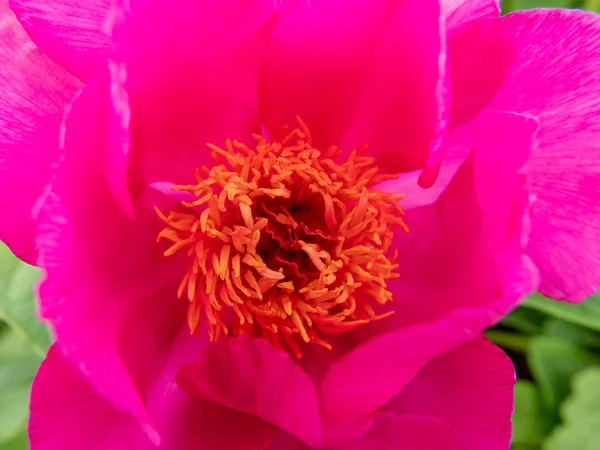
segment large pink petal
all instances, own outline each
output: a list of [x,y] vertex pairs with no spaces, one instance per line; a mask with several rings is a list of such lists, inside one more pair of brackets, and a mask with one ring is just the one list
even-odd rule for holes
[[444,19],[438,1],[428,0],[406,0],[400,8],[390,29],[382,41],[376,53],[368,86],[355,116],[342,143],[342,148],[347,151],[369,144],[371,155],[377,158],[379,166],[385,171],[400,172],[420,169],[426,164],[435,165],[441,156],[438,152],[441,139],[445,131],[448,101],[447,96],[446,59]]
[[440,420],[432,417],[408,414],[400,415],[384,412],[380,412],[375,415],[373,428],[363,438],[349,444],[338,447],[335,450],[394,450],[398,449],[405,450],[464,450],[455,431],[447,424]]
[[446,23],[449,36],[460,27],[466,23],[480,17],[497,17],[500,13],[500,0],[445,0],[441,2],[444,6],[448,15]]
[[183,366],[178,376],[179,384],[187,391],[201,398],[208,399],[233,409],[258,416],[266,421],[314,446],[322,445],[323,435],[320,418],[318,397],[314,383],[289,355],[276,349],[263,339],[223,338],[217,342],[208,346],[196,362]]
[[2,92],[0,99],[0,206],[2,221],[0,228],[0,239],[10,246],[17,255],[28,262],[35,263],[33,206],[51,177],[51,167],[58,159],[59,130],[64,110],[79,87],[79,82],[46,57],[28,38],[12,12],[8,9],[7,0],[0,0],[0,88]]
[[72,364],[66,361],[61,354],[59,347],[55,344],[50,349],[35,378],[32,388],[30,408],[29,436],[32,450],[74,450],[80,448],[87,448],[91,450],[111,448],[120,449],[138,449],[151,448],[150,443],[144,435],[139,424],[130,416],[115,409],[108,403],[96,395],[92,388]]
[[10,5],[28,34],[38,47],[60,65],[81,80],[88,81],[106,69],[110,45],[110,39],[103,31],[103,27],[108,15],[110,0],[87,0],[83,1],[69,0],[10,0]]
[[134,0],[119,0],[115,8],[112,32],[116,47],[116,55],[110,66],[114,90],[119,90],[123,108],[129,103],[132,111],[123,111],[122,115],[131,136],[131,142],[127,142],[125,152],[131,151],[131,174],[134,184],[140,190],[151,181],[164,181],[183,183],[193,180],[193,169],[211,161],[206,142],[222,146],[227,138],[250,141],[252,132],[260,132],[257,91],[258,67],[268,44],[275,22],[273,0],[214,0],[193,2],[180,0],[167,2]]
[[294,0],[290,1],[277,0],[276,4],[280,18],[280,22],[260,72],[259,87],[261,118],[271,138],[280,138],[286,125],[297,126],[297,115],[309,126],[315,145],[324,148],[340,142],[347,127],[353,116],[366,84],[373,62],[373,52],[402,0],[375,0],[367,2],[355,0],[345,0],[334,2],[323,0]]
[[472,119],[486,106],[490,103],[501,88],[511,69],[515,55],[514,35],[509,31],[500,29],[500,19],[483,18],[468,22],[449,37],[448,42],[448,64],[451,81],[451,94],[450,129],[465,123]]
[[301,441],[288,433],[283,432],[279,432],[268,447],[268,450],[310,450],[311,448],[306,445]]
[[182,365],[191,364],[200,357],[205,349],[210,349],[211,345],[206,337],[191,336],[188,330],[183,329],[172,347],[168,358],[160,375],[155,381],[147,397],[147,408],[153,419],[157,424],[157,431],[166,448],[176,450],[205,448],[209,449],[262,450],[267,447],[277,432],[276,428],[253,415],[227,408],[227,405],[215,403],[209,399],[199,398],[181,389],[177,382],[177,375]]
[[[457,450],[464,450],[459,444],[458,434],[447,424],[435,417],[410,414],[400,415],[386,411],[376,413],[372,428],[365,435],[342,444],[325,447],[329,450]],[[310,450],[307,446],[287,433],[279,433],[267,450]]]
[[482,337],[474,341],[435,359],[422,369],[397,397],[390,402],[386,407],[399,414],[419,414],[437,417],[447,423],[457,432],[464,450],[506,450],[509,446],[511,435],[511,417],[513,406],[513,389],[515,375],[512,363],[503,351]]
[[267,447],[272,438],[274,431],[260,419],[230,410],[214,403],[197,399],[180,390],[174,383],[174,366],[168,365],[163,374],[156,381],[148,396],[148,409],[157,422],[158,434],[154,435],[154,443],[149,439],[138,422],[127,414],[118,410],[95,392],[93,388],[75,366],[61,355],[59,347],[55,345],[50,350],[46,359],[42,364],[33,384],[29,433],[33,450],[72,450],[84,448],[92,450],[114,449],[149,450],[157,448],[168,450],[194,450],[200,448],[242,450],[261,450]]
[[[407,211],[406,220],[411,232],[397,240],[400,278],[389,283],[395,298],[391,307],[397,312],[393,316],[356,331],[366,334],[366,342],[332,364],[321,385],[323,419],[328,427],[341,427],[348,423],[366,420],[372,412],[398,394],[423,366],[436,357],[473,339],[485,328],[496,322],[537,286],[537,272],[523,252],[523,220],[527,201],[520,166],[527,155],[536,123],[520,116],[492,113],[492,117],[499,114],[496,124],[507,126],[494,128],[491,120],[483,123],[481,133],[493,140],[481,139],[473,154],[463,165],[437,202]],[[511,141],[509,131],[511,121],[517,121],[521,128],[511,125],[515,139]]]
[[163,250],[155,241],[162,224],[150,207],[140,201],[135,221],[125,216],[109,188],[105,169],[107,148],[118,144],[108,139],[109,105],[108,83],[102,80],[88,84],[74,103],[65,121],[64,157],[59,166],[50,191],[44,201],[39,217],[38,239],[41,265],[46,271],[46,277],[40,287],[41,313],[52,325],[67,357],[74,361],[88,377],[95,389],[118,407],[136,415],[143,423],[151,424],[142,401],[150,380],[166,356],[171,342],[185,320],[185,303],[176,298],[177,285],[185,270],[176,258],[167,260],[162,254]]
[[580,301],[600,287],[600,159],[600,97],[597,92],[600,81],[600,16],[575,10],[534,10],[507,15],[501,19],[497,32],[514,34],[516,46],[516,58],[510,75],[490,107],[530,114],[539,118],[541,126],[538,134],[539,146],[532,154],[526,168],[529,174],[528,187],[536,197],[531,209],[532,228],[528,251],[542,274],[541,291],[553,298]]

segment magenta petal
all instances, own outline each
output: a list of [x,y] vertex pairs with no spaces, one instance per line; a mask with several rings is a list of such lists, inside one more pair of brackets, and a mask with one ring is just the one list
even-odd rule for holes
[[481,19],[467,23],[450,36],[448,42],[448,63],[451,82],[451,98],[450,127],[453,128],[472,119],[485,107],[490,103],[501,88],[511,69],[515,55],[514,35],[508,31],[500,30],[500,19]]
[[468,22],[480,17],[497,17],[500,13],[500,0],[445,0],[444,3],[448,17],[446,23],[449,36],[461,26]]
[[201,398],[207,399],[236,410],[255,415],[285,431],[301,439],[309,445],[319,445],[323,439],[323,431],[321,427],[318,398],[314,383],[289,355],[276,349],[264,339],[248,339],[240,338],[223,338],[207,347],[197,362],[183,366],[178,375],[178,383],[186,391]]
[[36,376],[32,388],[30,408],[29,435],[32,450],[57,450],[83,448],[98,450],[109,448],[122,449],[140,449],[151,448],[138,423],[130,416],[113,408],[110,404],[96,395],[92,388],[74,366],[65,360],[56,344],[51,347]]
[[170,355],[159,377],[155,379],[146,401],[148,410],[157,425],[157,429],[165,448],[176,450],[182,449],[189,450],[203,449],[260,450],[266,449],[278,431],[274,427],[255,416],[231,409],[217,403],[191,395],[180,388],[175,381],[182,364],[192,363],[203,351],[209,343],[207,338],[200,339],[196,336],[191,336],[188,329],[183,329],[171,349]]
[[375,416],[373,428],[361,439],[346,445],[334,448],[338,450],[464,450],[455,431],[447,424],[440,420],[432,417],[408,414],[403,416],[387,412],[378,412]]
[[0,99],[0,192],[0,214],[2,221],[0,228],[0,238],[21,258],[34,265],[37,257],[34,242],[34,231],[33,206],[51,177],[51,167],[59,157],[58,146],[60,125],[64,111],[79,87],[79,82],[40,52],[27,36],[6,3],[0,4],[0,21],[2,28],[0,35],[0,88],[2,92]]
[[103,25],[107,18],[110,0],[87,0],[83,1],[69,0],[10,0],[10,6],[31,38],[40,49],[64,68],[83,81],[88,81],[106,69],[108,56],[110,48],[110,39],[103,31]]
[[439,2],[432,0],[406,0],[400,8],[389,31],[377,49],[369,83],[355,117],[340,147],[347,151],[369,145],[370,154],[376,158],[380,168],[393,173],[421,169],[427,163],[436,164],[441,156],[437,153],[441,138],[445,131],[447,107],[447,89],[444,21],[441,15]]
[[[475,151],[475,189],[481,209],[483,223],[490,247],[494,251],[500,253],[513,245],[525,244],[527,237],[528,223],[524,226],[524,210],[528,203],[528,193],[523,190],[526,180],[525,169],[521,170],[530,154],[537,149],[538,141],[539,122],[533,118],[516,114],[486,111],[481,114],[479,123],[475,130],[475,139],[486,151]],[[509,191],[513,196],[506,195]],[[510,145],[511,149],[506,148]]]
[[[375,418],[372,427],[365,435],[340,445],[327,446],[328,450],[465,450],[459,444],[458,434],[447,424],[435,417],[412,414],[399,415],[388,411],[382,411],[375,414]],[[285,433],[280,433],[269,446],[267,450],[309,450],[309,448],[296,439]]]
[[574,10],[532,10],[508,15],[500,20],[499,32],[515,35],[517,57],[507,80],[490,107],[533,115],[540,119],[539,147],[534,150],[526,167],[528,174],[528,187],[536,197],[531,208],[532,227],[528,251],[542,275],[541,292],[557,299],[578,301],[595,292],[600,285],[600,149],[600,97],[597,92],[600,79],[600,15]]
[[268,447],[267,450],[310,450],[312,447],[307,446],[301,441],[289,434],[284,432],[279,432]]
[[419,414],[433,416],[446,422],[457,432],[464,450],[507,450],[511,436],[511,417],[513,406],[513,389],[515,375],[512,363],[503,351],[482,337],[474,341],[435,359],[422,369],[397,397],[385,407],[399,414]]
[[174,2],[119,0],[115,9],[112,30],[116,48],[116,54],[111,64],[112,87],[119,91],[125,106],[128,99],[132,111],[122,114],[131,137],[131,173],[134,185],[142,187],[152,182],[168,180],[181,183],[193,179],[193,169],[212,161],[206,144],[225,145],[225,139],[251,140],[251,133],[260,131],[257,88],[258,66],[268,45],[275,22],[273,0],[221,0]]
[[259,87],[261,118],[271,139],[282,138],[284,126],[297,126],[296,116],[300,116],[310,129],[315,147],[324,148],[338,144],[352,118],[365,87],[372,63],[372,53],[402,0],[373,0],[368,2],[353,0],[332,1],[318,0],[309,2],[298,0],[276,2],[280,22],[260,71]]
[[195,450],[199,448],[241,450],[261,450],[267,447],[274,434],[273,429],[257,418],[240,413],[210,402],[197,399],[180,390],[174,383],[174,364],[168,364],[163,374],[156,380],[147,398],[148,410],[155,420],[160,434],[153,434],[151,441],[138,422],[129,415],[120,411],[98,395],[82,374],[61,355],[59,348],[55,345],[51,348],[34,381],[32,392],[29,432],[32,450],[57,450],[78,449],[103,450],[107,449],[146,450],[161,448],[172,450]]
[[151,378],[165,357],[171,342],[185,320],[185,303],[177,300],[175,292],[182,272],[177,260],[166,261],[155,241],[162,224],[153,211],[140,211],[135,222],[124,215],[109,189],[105,168],[106,147],[117,144],[108,140],[106,132],[109,115],[108,83],[100,80],[88,84],[74,103],[65,121],[64,154],[51,188],[39,214],[38,239],[41,265],[46,271],[46,277],[40,287],[41,315],[51,323],[67,357],[76,363],[88,376],[90,382],[98,392],[118,407],[135,415],[146,425],[151,425],[142,400]]
[[[394,307],[402,313],[391,321],[409,325],[438,318],[458,308],[480,307],[500,294],[510,292],[508,282],[523,269],[523,276],[532,270],[531,262],[523,255],[528,232],[525,209],[529,201],[524,187],[525,177],[521,168],[535,142],[535,135],[538,125],[535,120],[521,115],[488,111],[481,116],[474,128],[473,136],[461,135],[466,154],[474,147],[474,152],[462,166],[436,202],[407,211],[406,221],[411,230],[407,235],[399,234],[397,242],[399,253],[407,256],[398,259],[400,278],[389,283],[399,303]],[[522,289],[537,284],[537,275],[534,270],[533,279],[523,285]],[[416,193],[414,188],[406,194],[410,196]]]
[[[401,391],[422,367],[434,358],[473,339],[485,328],[495,323],[525,296],[537,288],[537,272],[523,250],[523,222],[527,200],[524,189],[520,165],[527,156],[536,123],[519,116],[490,113],[492,118],[498,114],[497,125],[507,125],[514,121],[521,124],[508,134],[506,128],[480,129],[490,140],[483,139],[436,203],[407,211],[406,222],[412,231],[398,238],[400,278],[389,282],[389,287],[394,294],[395,315],[371,325],[372,337],[331,365],[322,383],[322,414],[326,426],[341,426],[345,423],[363,420]],[[492,120],[484,123],[491,127]]]

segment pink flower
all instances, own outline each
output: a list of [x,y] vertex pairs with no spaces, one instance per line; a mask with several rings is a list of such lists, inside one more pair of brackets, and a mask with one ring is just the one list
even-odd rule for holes
[[304,448],[507,449],[514,375],[509,358],[479,335],[536,288],[553,297],[577,302],[598,288],[598,128],[599,20],[596,15],[564,10],[531,11],[499,18],[495,1],[372,0],[300,0],[118,1],[112,7],[104,0],[86,2],[11,0],[11,6],[27,35],[3,2],[1,13],[2,88],[0,140],[2,237],[24,260],[38,261],[47,273],[39,291],[41,313],[58,336],[33,385],[30,434],[33,449],[116,448],[300,449]]

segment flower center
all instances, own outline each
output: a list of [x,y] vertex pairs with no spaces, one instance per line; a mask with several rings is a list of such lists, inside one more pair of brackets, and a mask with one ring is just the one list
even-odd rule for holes
[[170,240],[172,244],[165,252],[166,257],[184,250],[192,261],[180,285],[178,295],[189,300],[187,320],[193,334],[204,317],[210,340],[217,340],[221,334],[253,336],[259,333],[281,350],[285,344],[297,357],[301,357],[300,341],[332,348],[323,335],[351,330],[368,322],[386,317],[393,312],[377,314],[377,306],[390,302],[392,295],[387,289],[386,280],[397,277],[395,255],[388,255],[395,226],[408,231],[402,219],[403,211],[397,203],[404,196],[381,192],[373,187],[391,176],[378,174],[373,159],[362,155],[364,149],[352,152],[343,162],[337,162],[341,153],[335,146],[324,152],[312,148],[310,133],[299,119],[300,128],[294,130],[281,142],[271,142],[256,134],[257,147],[251,148],[239,142],[227,140],[224,149],[208,143],[216,165],[195,170],[195,184],[173,186],[177,190],[192,193],[196,200],[182,203],[189,212],[170,212],[167,216],[156,210],[166,225],[157,238]]

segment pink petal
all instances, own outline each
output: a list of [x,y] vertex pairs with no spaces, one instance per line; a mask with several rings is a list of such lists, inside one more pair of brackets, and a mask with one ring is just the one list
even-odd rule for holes
[[[538,148],[537,134],[539,129],[539,122],[533,118],[521,115],[491,111],[485,111],[480,116],[480,120],[475,130],[475,141],[480,142],[482,151],[475,151],[475,187],[486,233],[490,237],[488,243],[493,251],[500,253],[512,245],[525,244],[529,230],[524,227],[524,209],[528,202],[528,194],[523,190],[526,180],[525,169],[521,170],[530,154]],[[514,194],[511,196],[506,195],[507,191]]]
[[251,141],[251,133],[260,132],[257,91],[258,66],[267,47],[275,22],[273,0],[213,0],[197,2],[149,2],[138,0],[118,0],[112,27],[117,53],[111,64],[113,88],[121,91],[122,105],[131,104],[131,113],[124,111],[124,124],[131,135],[131,142],[127,142],[125,152],[131,147],[131,168],[132,182],[139,190],[151,182],[168,180],[182,183],[193,178],[193,169],[211,161],[206,142],[223,147],[226,138]]
[[263,339],[246,339],[241,338],[223,338],[208,347],[196,362],[182,367],[178,375],[179,385],[185,390],[201,398],[213,401],[233,409],[254,415],[301,439],[307,444],[317,446],[323,439],[316,388],[312,381],[288,354],[276,349]]
[[511,435],[511,417],[513,406],[513,389],[515,375],[512,363],[503,351],[482,337],[435,359],[422,369],[416,377],[405,387],[401,393],[386,406],[398,414],[415,414],[433,416],[446,422],[457,432],[464,450],[506,450],[509,446]]
[[157,429],[166,448],[195,450],[200,448],[242,450],[265,450],[278,432],[275,428],[258,417],[234,410],[206,399],[201,399],[182,390],[176,381],[177,375],[182,365],[191,364],[200,357],[205,349],[211,346],[206,337],[190,336],[189,329],[183,329],[171,349],[169,357],[160,375],[156,380],[147,397],[147,409],[157,424]]
[[138,423],[130,416],[123,412],[118,411],[95,394],[92,388],[74,366],[65,360],[56,344],[51,347],[45,360],[41,365],[33,384],[30,407],[29,435],[32,450],[57,450],[81,448],[87,448],[91,450],[111,448],[120,449],[136,449],[151,448]]
[[31,263],[35,263],[33,206],[51,177],[51,167],[58,159],[59,128],[65,108],[79,87],[79,82],[42,54],[29,39],[8,7],[5,0],[0,5],[0,88],[2,92],[0,99],[0,202],[0,215],[2,219],[0,238],[21,258]]
[[430,165],[437,164],[441,156],[438,152],[441,139],[445,131],[448,101],[447,96],[446,59],[444,19],[441,14],[438,0],[406,0],[402,5],[390,29],[380,45],[373,61],[370,81],[354,119],[341,145],[344,150],[348,151],[368,144],[372,155],[378,159],[379,166],[386,171],[399,172],[421,169],[426,162]]
[[310,129],[315,146],[326,149],[331,145],[339,143],[353,116],[366,84],[372,65],[372,55],[382,35],[389,26],[389,18],[393,17],[401,0],[375,0],[367,2],[354,0],[343,0],[336,2],[321,0],[306,1],[302,0],[285,1],[279,0],[275,2],[281,20],[260,71],[259,86],[261,117],[271,138],[282,138],[284,126],[297,126],[296,116],[300,116]]
[[443,450],[463,450],[455,431],[441,420],[432,417],[416,415],[400,415],[384,412],[380,412],[376,414],[373,428],[364,438],[343,446],[335,447],[336,450]]
[[10,0],[10,5],[28,34],[38,47],[51,58],[68,71],[83,81],[88,81],[106,69],[108,56],[110,48],[110,39],[102,30],[104,22],[107,18],[110,0],[87,0],[83,1],[69,0]]
[[526,168],[529,174],[528,187],[536,197],[531,209],[532,228],[528,251],[542,275],[541,292],[558,299],[578,301],[595,292],[600,287],[600,229],[598,225],[600,214],[600,99],[597,88],[600,81],[600,16],[575,10],[533,10],[510,15],[501,19],[497,32],[515,34],[516,56],[512,72],[490,107],[533,115],[539,118],[541,126],[538,135],[539,147],[532,154]]
[[50,350],[46,359],[42,364],[33,384],[29,430],[32,450],[55,450],[87,448],[91,450],[113,448],[119,449],[148,450],[159,448],[183,450],[194,450],[200,448],[242,450],[261,450],[267,447],[275,431],[257,418],[227,409],[214,403],[197,399],[180,390],[173,382],[175,364],[168,364],[166,370],[156,381],[148,396],[148,410],[156,420],[159,434],[153,435],[154,443],[149,439],[140,425],[131,416],[114,408],[110,403],[98,396],[83,375],[61,355],[59,348],[55,345]]
[[39,215],[38,239],[41,266],[46,270],[46,277],[40,287],[41,313],[52,325],[67,357],[75,362],[88,377],[95,390],[119,408],[134,414],[146,425],[151,425],[143,401],[151,378],[160,367],[176,334],[185,320],[185,302],[176,299],[177,286],[185,270],[176,259],[167,260],[155,240],[163,224],[151,209],[137,211],[136,222],[123,214],[109,187],[104,166],[107,148],[119,144],[109,141],[106,132],[109,115],[108,83],[98,80],[87,85],[73,105],[65,121],[64,158],[60,164],[50,192],[44,202]]
[[486,106],[490,103],[501,88],[509,74],[515,57],[515,51],[514,35],[509,31],[500,29],[500,19],[481,18],[467,23],[448,38],[448,63],[451,83],[451,97],[450,128],[453,128],[472,119]]
[[468,22],[480,17],[497,17],[500,13],[500,4],[499,0],[445,0],[442,2],[446,9],[447,16],[446,26],[450,35],[461,26]]
[[311,447],[307,446],[301,441],[289,434],[284,432],[279,432],[268,447],[268,450],[310,450]]
[[[449,425],[434,417],[409,414],[399,415],[386,411],[376,413],[372,428],[363,436],[338,445],[328,446],[327,450],[463,450],[463,447],[459,446],[459,440],[457,434]],[[310,448],[286,433],[279,433],[267,450],[306,450]]]
[[537,286],[538,279],[534,267],[523,253],[522,240],[525,235],[521,229],[527,201],[519,168],[527,154],[536,124],[525,117],[499,114],[497,125],[518,121],[522,127],[509,134],[504,127],[493,128],[491,119],[481,131],[490,139],[479,140],[474,153],[459,170],[451,183],[436,203],[407,211],[406,222],[412,231],[398,238],[400,278],[389,282],[388,286],[394,294],[394,316],[374,323],[358,333],[365,333],[364,343],[332,364],[322,383],[322,414],[326,427],[347,427],[349,423],[359,423],[401,391],[423,366],[436,357],[473,339],[485,328],[496,322]]

